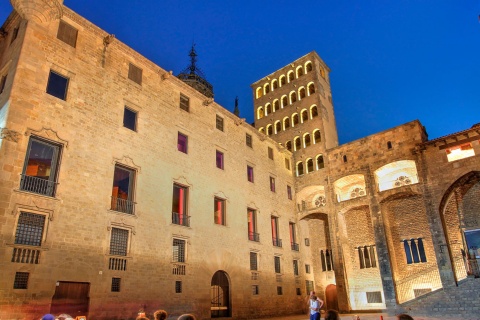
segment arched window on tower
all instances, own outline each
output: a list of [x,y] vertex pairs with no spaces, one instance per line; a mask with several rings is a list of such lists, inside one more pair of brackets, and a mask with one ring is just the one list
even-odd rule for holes
[[301,141],[300,137],[295,137],[294,139],[294,143],[295,151],[300,150],[301,148]]
[[264,90],[265,94],[268,94],[270,91],[270,85],[268,82],[266,85],[265,83]]
[[265,134],[265,130],[262,126],[260,129],[259,127],[259,132],[261,132],[261,133]]
[[305,98],[306,94],[305,92],[306,92],[304,87],[303,87],[299,89],[299,98],[300,100],[304,98]]
[[275,100],[273,103],[273,109],[274,111],[278,111],[280,108],[279,100]]
[[288,81],[289,83],[293,81],[294,79],[294,72],[292,71],[291,70],[288,74]]
[[257,99],[263,96],[263,92],[261,87],[258,87],[256,90],[256,97]]
[[325,72],[323,68],[320,68],[320,73],[323,78],[325,78]]
[[291,92],[290,95],[290,100],[291,104],[292,104],[297,101],[297,96],[296,92]]
[[272,86],[273,90],[277,89],[278,87],[278,82],[275,78],[273,81],[272,79]]
[[271,135],[273,134],[273,127],[270,123],[270,125],[267,125],[266,130],[266,135],[270,136]]
[[259,107],[257,110],[257,119],[260,119],[264,117],[265,116],[263,107]]
[[304,135],[304,146],[307,147],[311,145],[311,138],[310,133],[309,135],[308,133]]
[[318,155],[316,158],[317,170],[323,169],[325,165],[324,166],[324,162],[323,155]]
[[307,62],[306,67],[306,73],[311,72],[313,69],[312,63],[311,62]]
[[298,125],[299,121],[299,116],[296,112],[292,117],[292,125],[293,127],[297,125]]
[[276,121],[275,124],[275,133],[279,134],[277,133],[281,132],[282,128],[281,122],[280,121]]
[[307,121],[308,119],[308,114],[307,110],[303,110],[301,114],[302,122],[303,123]]
[[281,98],[281,102],[282,108],[285,108],[288,104],[288,99],[286,95]]
[[310,83],[308,86],[308,95],[311,95],[315,93],[315,88],[314,83]]
[[281,75],[279,79],[280,85],[280,87],[286,84],[286,78],[283,74],[282,77]]
[[321,136],[320,129],[319,131],[318,129],[314,131],[313,136],[314,140],[314,144],[319,143],[321,140]]
[[287,141],[285,144],[285,146],[287,149],[288,150],[291,152],[292,152],[292,143],[291,141]]
[[285,130],[290,127],[290,119],[289,117],[285,117],[283,121],[284,126],[284,130]]
[[302,75],[303,77],[304,72],[303,74],[303,69],[302,67],[298,67],[297,70],[297,78],[301,77]]
[[307,167],[307,173],[313,172],[314,170],[314,164],[313,159],[309,158],[306,163]]
[[271,104],[266,104],[265,107],[266,111],[266,115],[270,114],[272,113],[272,109]]
[[297,177],[298,176],[300,176],[304,174],[304,167],[303,162],[298,162],[296,166]]
[[311,118],[313,119],[313,118],[318,116],[318,111],[317,106],[312,106],[310,109]]

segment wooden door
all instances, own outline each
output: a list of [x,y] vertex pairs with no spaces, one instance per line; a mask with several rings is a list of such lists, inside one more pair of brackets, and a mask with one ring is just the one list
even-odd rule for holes
[[327,286],[325,295],[326,299],[326,309],[328,309],[339,310],[338,305],[338,303],[336,285],[332,284]]
[[57,315],[63,313],[68,314],[74,318],[77,316],[88,316],[89,298],[89,283],[73,282],[68,282],[60,281],[56,287],[55,293],[52,299],[52,301],[50,313]]

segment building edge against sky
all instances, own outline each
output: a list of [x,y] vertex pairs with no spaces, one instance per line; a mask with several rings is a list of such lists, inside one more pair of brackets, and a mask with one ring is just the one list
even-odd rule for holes
[[11,1],[20,16],[14,12],[3,25],[0,40],[0,135],[0,187],[0,267],[4,270],[0,285],[0,318],[32,318],[48,312],[65,312],[97,318],[133,318],[140,308],[149,313],[160,307],[175,315],[189,311],[204,319],[216,317],[250,318],[304,312],[306,292],[315,289],[328,307],[343,311],[386,310],[392,314],[406,310],[417,315],[475,315],[479,292],[480,202],[480,126],[430,141],[418,120],[339,146],[327,66],[314,51],[252,84],[254,98],[255,128],[194,89],[59,3],[38,1]]

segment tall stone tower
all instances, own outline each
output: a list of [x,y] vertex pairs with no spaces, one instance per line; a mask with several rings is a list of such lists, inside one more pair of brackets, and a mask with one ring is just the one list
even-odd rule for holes
[[10,0],[11,4],[21,17],[25,19],[30,21],[34,21],[38,23],[43,23],[52,21],[61,18],[63,13],[63,0]]
[[251,85],[253,91],[254,99],[255,127],[294,153],[294,163],[295,174],[299,176],[319,170],[325,167],[325,160],[323,156],[326,149],[332,148],[338,145],[338,139],[330,89],[329,76],[329,69],[317,53],[313,51]]

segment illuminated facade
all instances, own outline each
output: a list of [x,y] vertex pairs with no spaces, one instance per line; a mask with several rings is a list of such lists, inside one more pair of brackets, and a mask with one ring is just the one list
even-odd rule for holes
[[470,313],[469,305],[451,305],[445,294],[460,301],[467,291],[480,290],[476,279],[480,226],[478,222],[480,191],[480,128],[476,126],[462,132],[429,141],[421,124],[415,121],[339,146],[327,66],[314,51],[253,84],[255,128],[213,101],[213,87],[195,85],[193,77],[179,79],[56,1],[11,1],[16,11],[4,22],[0,36],[0,269],[0,319],[32,318],[48,312],[103,318],[134,318],[140,308],[150,314],[159,307],[174,315],[191,312],[202,318],[227,317],[247,319],[304,312],[307,291],[316,290],[329,307],[341,310],[387,310],[393,313],[408,308],[415,314],[435,314],[435,303],[440,301],[454,312]]

